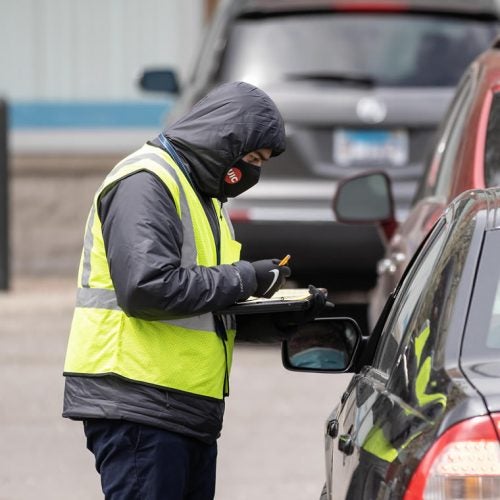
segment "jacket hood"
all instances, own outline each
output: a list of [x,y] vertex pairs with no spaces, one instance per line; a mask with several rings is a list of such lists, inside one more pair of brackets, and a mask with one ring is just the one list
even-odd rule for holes
[[273,157],[285,151],[285,132],[283,119],[275,104],[267,94],[255,86],[242,82],[234,82],[218,86],[193,106],[190,111],[164,131],[164,135],[173,143],[176,149],[187,161],[193,177],[199,189],[209,196],[224,199],[223,190],[223,180],[228,170],[239,160],[249,152],[263,148],[271,148]]

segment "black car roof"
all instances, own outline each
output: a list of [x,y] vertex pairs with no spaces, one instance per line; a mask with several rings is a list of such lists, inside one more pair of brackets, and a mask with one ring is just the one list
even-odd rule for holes
[[390,11],[392,7],[395,11],[404,10],[422,12],[431,12],[445,14],[484,16],[498,19],[500,15],[500,9],[499,0],[236,0],[240,3],[239,12],[244,15],[264,15],[308,11],[331,10],[377,10]]

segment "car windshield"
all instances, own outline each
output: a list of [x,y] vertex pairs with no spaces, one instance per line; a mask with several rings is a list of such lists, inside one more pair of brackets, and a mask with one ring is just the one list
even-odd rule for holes
[[379,85],[403,87],[410,86],[454,86],[465,69],[473,58],[489,46],[497,31],[495,22],[464,18],[415,14],[369,14],[332,12],[319,14],[303,14],[253,19],[238,19],[232,27],[218,76],[219,81],[243,80],[256,85],[264,85],[278,81],[303,79],[318,80],[336,85]]

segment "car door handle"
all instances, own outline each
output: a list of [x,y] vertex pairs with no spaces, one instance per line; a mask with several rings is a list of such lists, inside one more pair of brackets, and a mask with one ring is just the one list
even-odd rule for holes
[[349,434],[346,434],[339,436],[338,448],[338,450],[347,455],[351,455],[354,451],[354,447],[351,435]]
[[327,424],[327,428],[326,430],[328,435],[332,438],[336,438],[338,434],[339,430],[339,423],[337,419],[331,419]]

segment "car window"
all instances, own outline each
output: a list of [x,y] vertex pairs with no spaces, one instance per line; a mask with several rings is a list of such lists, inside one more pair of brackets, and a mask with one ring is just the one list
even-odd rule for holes
[[472,83],[472,78],[469,70],[461,79],[452,100],[436,134],[436,141],[429,160],[426,165],[426,171],[418,188],[413,203],[415,204],[418,200],[435,195],[436,186],[440,167],[446,150],[448,139],[452,130],[455,125],[455,121],[457,116],[463,108],[463,104],[467,99],[471,91]]
[[334,84],[356,83],[395,86],[454,86],[472,59],[490,45],[496,33],[496,25],[493,21],[418,14],[371,14],[330,12],[318,14],[300,14],[281,16],[246,18],[238,19],[230,29],[228,41],[218,76],[219,81],[243,80],[258,85],[265,85],[273,82],[300,78],[325,80]]
[[497,289],[494,297],[493,306],[491,311],[489,328],[487,329],[486,345],[488,349],[500,349],[500,285],[500,281],[497,285]]
[[417,189],[413,202],[414,205],[418,200],[434,195],[439,169],[445,149],[448,138],[455,122],[455,119],[460,110],[464,101],[471,90],[471,76],[469,70],[462,78],[458,84],[457,89],[438,130],[437,129],[435,144],[432,149],[432,153],[426,163],[426,167],[424,175]]
[[466,359],[475,361],[486,360],[498,362],[500,358],[500,261],[498,257],[500,245],[500,230],[496,229],[486,233],[483,245],[483,250],[474,289],[466,335],[463,348],[463,355]]
[[441,252],[446,240],[445,220],[441,219],[435,228],[431,237],[422,248],[411,269],[408,273],[393,308],[393,312],[386,324],[378,347],[373,366],[379,370],[387,373],[391,371],[401,342],[409,328],[411,328],[423,304],[429,305],[424,299],[435,270],[434,266]]
[[[408,275],[409,282],[405,282],[407,299],[397,312],[388,332],[388,338],[392,337],[392,345],[388,353],[381,352],[380,359],[381,369],[389,373],[387,390],[414,406],[425,407],[431,412],[441,410],[447,397],[436,389],[439,385],[435,380],[441,376],[439,368],[443,366],[444,347],[448,336],[452,323],[457,295],[475,227],[468,219],[461,219],[458,226],[442,225],[428,247],[415,263],[417,268],[413,273]],[[451,212],[447,212],[446,217],[451,218]]]
[[498,139],[500,136],[500,93],[496,92],[493,97],[488,123],[485,150],[485,182],[487,187],[497,186],[500,185],[500,145]]
[[456,113],[454,117],[450,119],[450,129],[445,143],[442,157],[438,169],[436,185],[434,191],[434,196],[442,197],[450,201],[450,193],[460,149],[464,142],[464,129],[473,99],[473,93],[469,91],[472,83],[465,86],[465,91],[462,93],[461,98],[457,104]]
[[463,142],[462,139],[467,117],[469,113],[473,99],[472,84],[472,78],[468,73],[462,80],[443,123],[443,127],[436,145],[434,156],[425,177],[424,189],[420,190],[418,198],[429,197],[442,197],[448,201],[452,181],[460,147]]

